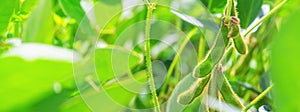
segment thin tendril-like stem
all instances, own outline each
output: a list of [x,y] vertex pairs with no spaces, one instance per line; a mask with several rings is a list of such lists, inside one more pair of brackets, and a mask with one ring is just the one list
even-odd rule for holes
[[152,67],[151,58],[150,51],[151,53],[150,42],[150,37],[151,23],[151,19],[153,11],[155,8],[155,4],[148,1],[147,4],[148,9],[147,12],[146,22],[145,35],[146,39],[145,46],[145,52],[147,68],[147,73],[148,81],[150,88],[154,105],[155,111],[156,112],[161,112],[160,109],[160,107],[158,99],[156,92],[156,90],[155,86],[154,77],[152,71]]
[[272,84],[271,86],[270,86],[260,94],[252,101],[248,104],[250,105],[245,106],[247,107],[241,112],[246,112],[248,110],[259,101],[263,98],[264,98],[265,94],[266,96],[268,92],[269,93],[273,86]]
[[269,18],[281,8],[287,1],[288,0],[283,0],[283,1],[273,8],[268,14],[263,17],[257,22],[253,25],[250,26],[252,27],[247,28],[246,32],[244,33],[244,37],[245,37],[255,28],[260,24]]
[[189,33],[185,39],[184,40],[175,56],[169,68],[167,73],[166,78],[164,85],[163,84],[161,91],[162,89],[161,93],[163,94],[164,93],[167,86],[167,82],[168,83],[171,76],[178,61],[180,57],[180,56],[184,49],[187,44],[191,38],[196,32],[198,28],[197,27],[195,28],[189,32]]

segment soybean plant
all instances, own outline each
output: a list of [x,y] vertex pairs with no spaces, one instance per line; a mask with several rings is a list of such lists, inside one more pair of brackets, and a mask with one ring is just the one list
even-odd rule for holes
[[[240,31],[239,19],[238,17],[236,8],[234,4],[234,0],[228,0],[227,7],[224,12],[221,25],[219,31],[212,47],[203,61],[201,62],[194,68],[193,75],[196,78],[198,78],[189,89],[179,95],[178,102],[185,105],[189,104],[195,100],[199,96],[203,93],[204,89],[205,88],[214,83],[213,80],[215,81],[217,80],[217,88],[219,92],[222,96],[225,101],[229,103],[242,109],[246,108],[240,101],[239,99],[232,89],[232,88],[225,76],[222,73],[222,68],[223,67],[219,66],[224,56],[225,57],[228,50],[232,48],[230,46],[233,40],[234,48],[241,54],[247,54],[247,46],[246,46]],[[218,79],[212,79],[217,77]]]
[[[177,99],[177,102],[184,105],[188,105],[192,103],[197,98],[202,95],[206,91],[213,89],[217,89],[217,98],[221,97],[224,101],[240,109],[244,112],[248,111],[248,109],[256,103],[266,95],[270,90],[274,86],[272,85],[262,93],[248,105],[245,107],[233,90],[229,82],[223,73],[222,68],[221,62],[228,54],[234,48],[239,54],[243,55],[247,55],[247,46],[244,41],[244,36],[246,36],[256,27],[264,21],[271,17],[274,13],[280,9],[288,0],[284,0],[270,11],[270,12],[253,25],[247,29],[243,35],[241,34],[240,21],[238,17],[238,13],[234,4],[234,0],[228,0],[227,5],[224,11],[221,26],[213,45],[203,61],[202,61],[194,68],[193,75],[197,79],[188,89],[180,94]],[[235,69],[230,72],[235,72],[238,68],[234,67]],[[212,96],[210,92],[206,92]],[[251,49],[250,54],[253,52]]]

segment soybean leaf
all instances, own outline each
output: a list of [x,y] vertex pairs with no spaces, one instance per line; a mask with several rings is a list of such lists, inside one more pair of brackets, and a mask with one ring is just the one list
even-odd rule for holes
[[32,13],[28,20],[26,22],[23,37],[23,41],[28,42],[37,42],[42,43],[51,44],[53,40],[54,28],[54,22],[52,18],[52,1],[50,0],[43,0],[39,1],[38,5]]
[[[137,82],[141,82],[146,80],[147,78],[146,71],[141,71],[140,73],[134,74],[135,78],[136,79],[132,79],[126,78],[126,79],[104,85],[105,86],[100,87],[99,91],[95,91],[93,88],[89,88],[83,92],[81,94],[82,98],[84,98],[84,100],[89,106],[92,111],[102,112],[103,111],[115,112],[116,111],[124,111],[124,107],[128,107],[128,105],[139,92],[137,94],[136,91],[141,91],[148,87],[147,83],[144,83],[144,86],[136,86]],[[76,97],[76,101],[80,102],[79,104],[83,103],[85,103],[80,101],[81,99]],[[77,104],[72,104],[68,105],[75,108]],[[125,87],[130,87],[130,89],[129,89]]]
[[76,96],[74,97],[69,99],[65,102],[59,107],[59,111],[66,112],[74,112],[78,111],[83,112],[91,112],[90,108],[88,107],[84,101],[81,96]]
[[[95,3],[94,10],[94,14],[96,19],[96,23],[101,27],[99,28],[104,28],[105,25],[106,29],[108,27],[114,27],[118,21],[118,20],[121,15],[119,14],[122,10],[122,1],[120,0],[99,0]],[[113,22],[109,24],[111,25],[110,26],[106,26],[106,24],[109,22]],[[100,12],[102,13],[99,13]]]
[[[96,91],[92,88],[89,88],[82,93],[81,92],[81,96],[77,96],[70,99],[66,101],[60,105],[59,110],[62,111],[89,111],[89,109],[91,109],[91,111],[107,111],[111,112],[116,111],[121,111],[125,108],[123,107],[128,105],[137,94],[137,93],[134,92],[129,90],[128,88],[123,88],[126,87],[132,87],[131,89],[139,90],[137,91],[142,90],[147,87],[147,83],[144,83],[144,87],[139,86],[135,86],[137,83],[137,81],[139,81],[138,83],[143,82],[146,82],[147,79],[146,72],[147,74],[146,69],[134,74],[135,79],[129,79],[129,78],[108,84],[101,87],[100,91]],[[120,93],[122,93],[122,97],[120,97]],[[88,104],[89,108],[88,109],[86,104]]]
[[240,22],[240,24],[242,28],[246,29],[255,19],[258,15],[261,9],[261,8],[263,1],[264,0],[237,0],[237,9],[239,14],[238,16],[240,19],[241,24]]
[[299,51],[300,47],[299,43],[300,39],[296,35],[300,34],[298,29],[299,25],[294,23],[299,23],[300,15],[300,10],[296,10],[285,22],[282,26],[280,31],[275,36],[275,41],[273,45],[272,59],[272,63],[271,74],[274,84],[274,99],[276,107],[276,111],[280,111],[287,112],[292,111],[297,112],[295,111],[300,111],[299,104],[299,95],[298,93],[300,88],[299,81],[300,77],[299,73],[300,73],[299,65],[300,61],[299,56],[300,58],[300,53]]
[[16,108],[11,111],[28,111],[41,112],[66,111],[70,111],[74,112],[75,111],[88,112],[89,110],[89,108],[84,104],[86,103],[82,103],[82,105],[69,105],[72,104],[78,104],[79,101],[83,102],[82,100],[76,101],[73,100],[76,98],[81,96],[69,96],[73,94],[74,94],[75,89],[77,87],[73,87],[74,89],[70,88],[64,89],[59,94],[52,92],[47,95],[47,97],[40,99],[33,104],[34,105],[27,107],[29,108]]
[[[24,44],[18,47],[14,47],[0,57],[0,77],[1,84],[0,82],[1,89],[0,96],[1,101],[5,101],[5,103],[1,104],[0,111],[5,111],[16,110],[25,108],[33,106],[37,102],[41,99],[43,99],[54,93],[53,89],[54,90],[59,93],[61,88],[62,92],[66,88],[72,87],[72,79],[73,75],[72,66],[72,58],[74,51],[66,49],[51,46],[40,44],[30,44]],[[52,86],[56,83],[56,89]]]
[[173,15],[174,14],[183,20],[195,26],[203,28],[206,28],[212,31],[217,32],[218,32],[219,26],[217,26],[217,24],[212,21],[209,20],[197,19],[194,17],[178,12],[174,10],[172,10]]
[[[119,13],[113,17],[111,21],[110,21],[105,25],[105,29],[112,31],[111,34],[112,35],[108,35],[103,33],[100,34],[100,38],[104,39],[108,44],[112,44],[116,42],[116,41],[120,42],[121,41],[119,37],[122,37],[122,35],[125,35],[129,38],[124,39],[122,42],[123,44],[123,42],[132,40],[133,42],[133,44],[135,44],[137,40],[136,38],[139,33],[138,32],[144,31],[143,28],[144,28],[144,24],[135,24],[137,23],[145,20],[146,17],[145,16],[147,12],[146,8],[144,8],[140,10],[133,10],[133,8],[130,9],[132,10],[126,10],[125,12]],[[122,13],[126,13],[127,12],[133,12],[134,16],[133,14],[131,18],[127,17],[127,18],[123,20],[119,20],[119,16],[120,17]],[[99,13],[99,18],[97,18],[97,24],[102,25],[100,24],[105,24],[100,21],[104,19],[103,17],[102,19]],[[133,27],[136,28],[133,30],[129,30]],[[118,25],[114,25],[117,23],[118,23]],[[120,6],[115,6],[118,7]],[[115,33],[117,34],[112,34]],[[119,45],[121,44],[116,44]],[[131,32],[128,32],[129,31]],[[132,32],[134,33],[131,33]]]
[[136,52],[132,52],[132,53],[125,49],[124,48],[116,47],[110,46],[112,47],[102,48],[96,49],[95,53],[96,69],[100,82],[103,83],[109,80],[120,76],[130,72],[130,68],[132,68],[138,64],[141,63],[142,59],[141,55],[137,54],[134,53]]
[[202,3],[208,8],[211,13],[222,13],[226,5],[227,1],[225,0],[201,0]]
[[73,18],[79,23],[85,15],[85,13],[80,4],[80,1],[82,0],[57,0],[59,1],[59,5],[60,5],[64,12],[64,13]]
[[[67,16],[72,18],[76,20],[77,24],[80,24],[80,26],[77,30],[77,35],[79,34],[90,35],[94,35],[94,33],[95,33],[92,25],[91,22],[94,22],[92,18],[90,18],[93,17],[93,15],[90,15],[91,17],[85,15],[89,12],[84,13],[86,12],[85,11],[83,8],[81,5],[81,0],[58,0],[58,3],[61,8],[62,12],[67,15]],[[82,1],[83,6],[87,4],[89,4],[92,2],[86,1]],[[92,8],[93,7],[89,7],[87,8]],[[81,36],[77,36],[75,37],[79,37]],[[88,9],[86,11],[89,11]],[[85,7],[87,7],[86,5]]]
[[173,10],[175,10],[194,17],[199,17],[203,16],[202,17],[208,13],[207,7],[204,6],[200,1],[201,0],[188,0],[190,1],[182,0],[172,0],[171,6]]
[[[208,15],[203,15],[207,13],[203,12],[199,19],[194,17],[196,16],[191,16],[186,14],[188,13],[182,13],[174,10],[170,11],[175,14],[178,17],[184,21],[189,23],[200,28],[201,32],[205,32],[207,33],[203,33],[207,44],[208,44],[209,47],[213,47],[214,42],[219,31],[219,24],[217,24],[214,20],[212,16]],[[204,11],[207,9],[203,9]]]
[[13,14],[15,10],[15,8],[19,7],[18,6],[19,0],[1,0],[0,3],[0,11],[1,9],[0,16],[0,34],[2,35],[6,30],[10,21],[10,19]]

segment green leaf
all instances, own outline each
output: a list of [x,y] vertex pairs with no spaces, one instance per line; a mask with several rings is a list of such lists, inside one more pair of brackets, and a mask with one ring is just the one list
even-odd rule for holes
[[53,40],[54,28],[54,22],[52,18],[52,1],[50,0],[41,0],[38,4],[38,5],[33,11],[31,15],[27,21],[26,22],[23,37],[23,41],[28,42],[35,42],[42,43],[51,44]]
[[[72,81],[73,74],[72,67],[72,57],[74,52],[70,50],[51,46],[40,44],[25,44],[11,49],[0,57],[0,77],[1,84],[0,82],[1,89],[0,96],[1,101],[3,101],[6,103],[1,104],[0,111],[18,110],[20,108],[25,108],[30,107],[37,102],[46,97],[50,94],[58,93],[58,94],[66,88],[69,88]],[[55,88],[53,87],[56,82]]]
[[[85,88],[85,90],[81,92],[81,95],[85,102],[85,103],[89,105],[90,109],[93,111],[100,111],[98,112],[106,111],[110,112],[121,111],[125,111],[123,110],[130,106],[128,105],[134,100],[132,99],[138,95],[136,94],[142,93],[142,91],[145,91],[145,88],[148,88],[148,84],[146,82],[147,79],[146,70],[143,70],[133,75],[134,79],[128,77],[123,79],[118,79],[114,82],[110,82],[100,87],[98,91],[94,91],[96,90],[90,86],[86,86],[90,88]],[[139,83],[144,82],[143,85]],[[81,99],[77,98],[75,99],[79,100]],[[71,107],[77,107],[75,106],[77,105],[73,106]]]
[[71,98],[65,102],[59,107],[59,111],[66,112],[74,112],[78,111],[83,112],[91,112],[90,108],[86,105],[85,101],[83,100],[81,96],[77,96],[72,98]]
[[274,84],[274,99],[276,107],[276,111],[281,112],[296,112],[300,111],[299,104],[299,97],[300,83],[299,85],[300,74],[299,76],[300,71],[299,67],[300,59],[299,60],[300,54],[299,50],[300,48],[300,38],[296,35],[299,35],[299,24],[295,23],[299,23],[300,15],[300,10],[296,10],[289,18],[287,18],[280,29],[279,33],[276,34],[274,39],[275,41],[273,45],[272,58],[271,62],[272,62],[271,74]]
[[82,19],[85,15],[85,13],[80,4],[80,1],[82,0],[57,0],[59,1],[59,5],[60,5],[64,12],[65,13],[69,16],[73,18],[79,23],[80,23]]
[[195,26],[208,29],[214,31],[214,32],[218,32],[219,27],[218,26],[215,22],[214,24],[214,21],[199,19],[194,18],[196,17],[191,16],[178,12],[174,10],[171,10],[171,12],[181,19]]
[[0,11],[1,9],[0,16],[0,35],[2,35],[7,29],[8,25],[10,21],[10,19],[13,14],[15,10],[18,6],[18,2],[19,4],[18,0],[1,0],[0,3]]
[[[69,96],[74,93],[76,86],[75,88],[75,84],[73,88],[67,88],[62,90],[59,94],[52,92],[46,95],[48,96],[41,99],[37,99],[40,100],[36,102],[31,106],[30,106],[27,108],[16,108],[11,111],[24,111],[43,112],[50,112],[57,111],[55,112],[61,111],[65,111],[63,112],[69,111],[73,111],[71,112],[78,111],[85,112],[89,111],[89,109],[82,100],[78,101],[74,101],[75,97],[76,98],[81,96],[71,96],[73,97]],[[81,101],[83,105],[74,105],[77,104]]]
[[109,46],[105,48],[100,48],[96,49],[95,54],[96,69],[100,82],[103,83],[111,79],[116,78],[120,76],[127,74],[125,73],[130,73],[130,68],[132,68],[138,64],[140,64],[142,61],[142,55],[138,54],[135,52],[131,52],[125,49],[125,48],[110,46]]
[[[112,27],[116,26],[116,22],[117,23],[120,16],[120,14],[119,14],[122,10],[122,1],[120,0],[99,0],[95,3],[94,10],[94,14],[96,19],[96,23],[102,28],[104,28],[105,25],[106,29],[108,27]],[[109,24],[111,25],[110,26],[106,26],[106,24],[109,22],[113,22]]]
[[240,24],[242,28],[246,29],[255,19],[258,15],[261,10],[261,5],[262,7],[263,0],[237,0],[237,9],[239,14],[238,16],[240,19]]
[[209,10],[211,13],[222,13],[226,5],[227,1],[225,0],[200,0]]

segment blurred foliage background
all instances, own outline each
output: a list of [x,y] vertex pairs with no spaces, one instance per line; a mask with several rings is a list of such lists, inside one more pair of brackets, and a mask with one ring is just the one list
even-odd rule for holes
[[[114,111],[135,111],[133,109],[151,109],[143,111],[150,111],[153,106],[150,93],[142,93],[150,90],[147,85],[139,86],[136,81],[144,83],[147,81],[146,68],[143,57],[144,48],[140,40],[144,30],[144,22],[147,10],[143,0],[0,0],[0,85],[1,89],[0,94],[0,111]],[[247,55],[239,55],[235,50],[231,50],[223,65],[225,75],[228,79],[234,91],[246,106],[266,89],[274,83],[274,89],[251,107],[251,111],[264,111],[296,112],[300,111],[298,100],[299,80],[299,45],[298,31],[299,21],[299,0],[289,0],[284,6],[256,28],[244,39],[248,47]],[[151,44],[151,54],[153,62],[153,73],[158,87],[163,83],[163,76],[167,74],[176,53],[186,36],[196,27],[208,29],[206,33],[216,31],[222,20],[221,16],[226,6],[226,0],[158,0],[159,4],[154,11],[154,20],[160,20],[152,23]],[[158,95],[163,112],[168,108],[172,108],[176,111],[199,111],[200,104],[196,102],[187,106],[171,107],[179,103],[172,97],[185,89],[195,81],[189,75],[198,62],[202,60],[209,50],[210,38],[203,38],[204,33],[197,29],[180,56],[180,64],[176,64],[170,79],[166,84],[166,88],[157,88]],[[254,23],[266,15],[283,0],[236,0],[241,23],[242,33]],[[93,60],[95,69],[81,64],[75,64],[81,60]],[[90,71],[95,71],[98,76],[80,75]],[[137,93],[124,89],[123,84],[138,91]],[[79,75],[80,82],[75,82],[74,72]],[[117,76],[112,66],[114,65],[118,65]],[[132,7],[132,4],[141,4]],[[129,57],[129,61],[123,60]],[[82,69],[73,70],[78,67]],[[118,103],[116,105],[111,99]]]

